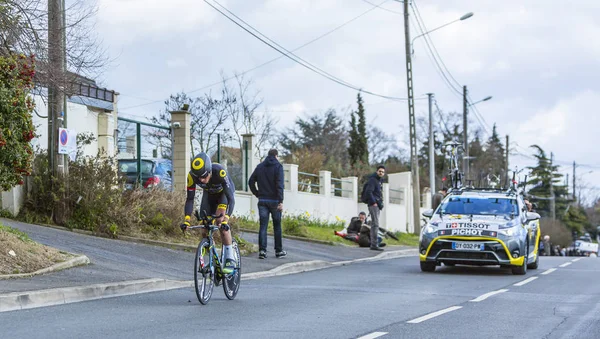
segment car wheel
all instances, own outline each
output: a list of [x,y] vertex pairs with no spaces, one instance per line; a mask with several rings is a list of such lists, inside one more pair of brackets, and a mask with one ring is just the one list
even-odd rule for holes
[[527,249],[526,252],[523,263],[521,266],[513,267],[512,270],[512,274],[515,275],[524,275],[527,273],[528,263],[528,249],[529,245],[528,240],[525,247]]
[[539,253],[537,253],[536,256],[536,260],[532,263],[527,266],[528,269],[534,269],[534,270],[538,268],[539,264]]
[[436,268],[436,263],[434,262],[420,262],[420,265],[421,271],[426,272],[434,272]]

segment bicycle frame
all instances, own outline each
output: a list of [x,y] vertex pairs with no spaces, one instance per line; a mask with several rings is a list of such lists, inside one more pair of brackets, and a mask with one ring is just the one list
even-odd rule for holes
[[[221,257],[218,253],[215,247],[215,243],[213,237],[213,233],[219,229],[216,225],[199,225],[197,226],[191,226],[187,229],[197,229],[199,228],[206,229],[208,232],[207,238],[209,242],[209,251],[210,251],[208,267],[211,269],[211,274],[215,274],[215,280],[218,281],[222,278],[221,263]],[[202,269],[206,267],[206,263],[201,260]],[[207,220],[207,224],[211,222]]]
[[450,172],[451,184],[451,188],[456,189],[462,187],[463,183],[463,174],[460,172],[458,164],[458,153],[462,145],[456,142],[452,142],[444,145],[445,149],[446,148],[450,147],[450,151],[444,150],[449,153],[449,161],[451,169]]

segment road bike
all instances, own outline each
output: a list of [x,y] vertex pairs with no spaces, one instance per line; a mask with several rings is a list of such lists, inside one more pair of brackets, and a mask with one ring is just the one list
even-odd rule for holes
[[221,216],[207,215],[204,211],[202,216],[196,215],[200,223],[200,225],[190,226],[186,229],[206,229],[208,232],[207,238],[203,238],[198,245],[194,261],[194,278],[196,295],[201,304],[206,305],[209,301],[212,295],[214,285],[219,286],[222,282],[225,295],[229,300],[233,300],[236,296],[240,287],[241,275],[241,257],[239,247],[236,240],[232,238],[232,248],[236,262],[236,266],[231,274],[224,274],[222,270],[223,258],[223,248],[221,248],[221,255],[217,251],[213,237],[213,233],[220,228],[213,221]]
[[463,149],[463,145],[455,141],[444,144],[444,150],[448,153],[449,157],[451,188],[457,189],[463,186],[463,173],[459,170],[458,161],[458,154],[459,150]]

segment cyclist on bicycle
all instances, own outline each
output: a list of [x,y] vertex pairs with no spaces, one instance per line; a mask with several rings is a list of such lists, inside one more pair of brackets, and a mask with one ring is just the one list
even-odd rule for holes
[[[217,163],[213,164],[206,153],[202,152],[195,156],[191,163],[191,169],[188,174],[187,181],[187,199],[185,205],[185,220],[181,227],[183,231],[190,226],[191,215],[193,211],[194,200],[197,185],[203,190],[202,199],[199,211],[205,211],[210,214],[221,215],[213,221],[219,228],[223,245],[225,262],[222,270],[224,274],[231,274],[236,266],[232,245],[232,237],[228,224],[229,216],[233,213],[235,202],[234,194],[235,190],[234,184],[223,166]],[[206,230],[202,229],[202,236],[206,238]]]

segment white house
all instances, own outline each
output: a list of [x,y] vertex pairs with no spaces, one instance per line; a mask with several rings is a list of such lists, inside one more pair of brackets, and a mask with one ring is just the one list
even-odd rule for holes
[[[94,81],[79,77],[80,83],[76,85],[75,90],[77,94],[67,98],[67,107],[66,111],[67,121],[67,128],[74,130],[78,133],[90,132],[96,139],[92,144],[86,146],[83,151],[83,155],[95,155],[102,148],[111,156],[115,154],[115,133],[118,109],[117,111],[118,94],[114,91],[98,87]],[[48,109],[47,104],[42,95],[33,95],[36,107],[32,117],[37,136],[32,142],[34,149],[39,146],[43,149],[48,149]],[[23,186],[17,186],[9,191],[1,193],[1,208],[9,211],[14,215],[18,214],[25,198]]]

